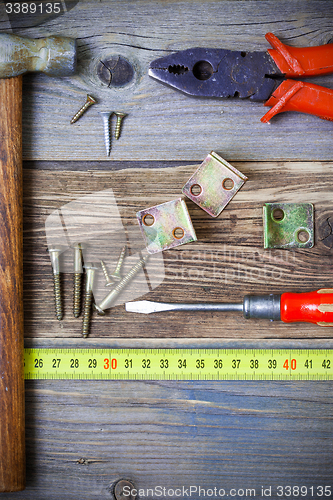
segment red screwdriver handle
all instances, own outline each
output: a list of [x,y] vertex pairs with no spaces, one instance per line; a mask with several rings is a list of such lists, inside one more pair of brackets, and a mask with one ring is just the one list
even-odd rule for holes
[[307,293],[283,293],[281,296],[281,320],[286,323],[291,322],[307,322],[316,324],[320,326],[333,326],[333,289],[322,289]]

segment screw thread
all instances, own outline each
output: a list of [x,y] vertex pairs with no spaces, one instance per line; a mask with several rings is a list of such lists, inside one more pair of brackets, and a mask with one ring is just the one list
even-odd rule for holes
[[107,283],[111,281],[109,276],[108,273],[107,269],[104,262],[102,260],[101,262],[101,267],[105,277]]
[[122,122],[122,118],[121,117],[117,117],[117,119],[115,131],[115,139],[118,140],[120,136]]
[[70,123],[72,124],[76,122],[84,113],[90,106],[96,102],[92,97],[88,95],[86,103],[82,106],[74,116],[71,121]]
[[104,140],[107,153],[108,157],[110,154],[111,150],[111,146],[110,131],[109,124],[105,119],[103,124],[104,128]]
[[126,250],[126,246],[125,244],[121,251],[120,255],[118,259],[114,273],[117,274],[119,274],[122,267],[125,256]]
[[73,313],[75,318],[79,317],[81,310],[81,297],[82,277],[82,273],[75,273],[74,276],[74,285],[73,306]]
[[135,276],[140,270],[148,259],[150,255],[147,255],[139,260],[131,269],[126,275],[104,299],[99,306],[100,309],[104,310],[111,306],[113,302],[120,293]]
[[102,120],[103,120],[104,140],[105,145],[107,154],[107,156],[109,156],[111,151],[111,146],[110,127],[110,117],[112,114],[112,112],[101,112]]
[[56,316],[59,321],[63,319],[62,301],[61,296],[61,288],[60,273],[58,273],[53,275],[54,281],[54,288],[55,302]]
[[115,288],[114,291],[116,291],[119,293],[123,290],[132,279],[140,270],[143,266],[148,258],[149,257],[145,257],[145,258],[140,259],[137,264],[132,267],[131,269]]
[[93,295],[91,290],[87,290],[85,293],[85,297],[83,314],[83,318],[82,333],[83,337],[87,337],[89,333],[90,327],[91,309],[92,299]]

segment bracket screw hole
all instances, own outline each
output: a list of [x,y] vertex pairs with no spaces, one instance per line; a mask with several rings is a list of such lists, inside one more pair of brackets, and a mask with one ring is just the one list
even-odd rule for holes
[[228,178],[227,178],[223,180],[222,185],[225,190],[229,190],[233,189],[234,185],[234,181],[232,179]]
[[151,214],[147,213],[149,214],[145,214],[142,220],[143,224],[148,227],[153,225],[155,221],[154,217]]
[[300,230],[299,230],[297,234],[297,238],[300,243],[307,243],[309,241],[310,237],[310,235],[306,230],[302,229]]
[[172,233],[175,239],[181,239],[183,238],[185,234],[184,230],[180,227],[176,227],[173,231]]
[[198,196],[200,195],[202,191],[202,187],[198,184],[193,184],[190,189],[191,194],[194,196]]
[[272,213],[272,217],[275,222],[281,222],[284,218],[285,215],[283,210],[279,208],[275,208]]

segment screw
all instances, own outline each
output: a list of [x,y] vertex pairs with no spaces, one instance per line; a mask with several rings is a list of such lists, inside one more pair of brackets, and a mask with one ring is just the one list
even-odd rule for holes
[[72,124],[76,122],[85,112],[90,106],[97,102],[91,95],[87,94],[87,98],[86,102],[73,117],[70,123]]
[[88,263],[84,266],[86,270],[85,300],[83,311],[83,320],[82,333],[83,337],[87,337],[89,333],[91,313],[91,307],[93,295],[93,289],[95,274],[99,268],[98,264],[92,263]]
[[127,114],[126,113],[118,112],[113,113],[117,116],[117,120],[116,124],[115,135],[116,140],[118,140],[120,136],[121,129],[122,123],[123,118],[127,116]]
[[115,281],[119,281],[123,278],[122,277],[120,273],[123,263],[126,252],[126,244],[122,249],[115,268],[114,272],[110,275],[109,275],[105,264],[102,260],[101,262],[101,266],[106,280],[106,285],[104,286],[111,286],[113,285]]
[[82,256],[83,244],[79,243],[73,244],[74,254],[74,282],[73,305],[73,313],[75,318],[79,317],[81,309],[81,298],[82,276],[83,271],[82,266]]
[[50,257],[53,271],[54,290],[55,300],[56,317],[59,321],[63,319],[63,314],[62,301],[61,292],[60,271],[60,267],[59,256],[63,249],[59,247],[49,248]]
[[122,277],[120,273],[123,263],[126,252],[127,247],[124,245],[119,256],[116,266],[114,271],[110,276],[113,281],[119,281],[123,278]]
[[113,113],[114,112],[102,112],[99,114],[101,114],[103,122],[104,134],[104,139],[107,155],[108,156],[110,156],[111,148],[110,127],[110,118]]
[[99,305],[95,305],[95,309],[97,310],[100,315],[103,315],[105,309],[108,309],[120,293],[127,285],[136,275],[141,269],[150,256],[148,255],[139,260],[121,280],[115,287],[114,289],[109,292],[109,293],[102,301]]
[[106,285],[107,287],[113,285],[113,281],[110,278],[106,267],[104,261],[101,261],[101,265],[106,281]]
[[[135,485],[130,481],[125,479],[121,479],[115,483],[113,489],[113,493],[116,500],[135,500],[137,496],[137,495],[133,493],[136,491]],[[124,490],[125,486],[130,495],[129,497],[126,491],[124,491]]]

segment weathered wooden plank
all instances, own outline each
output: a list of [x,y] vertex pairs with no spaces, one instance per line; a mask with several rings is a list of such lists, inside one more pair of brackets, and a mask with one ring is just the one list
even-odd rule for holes
[[[81,340],[81,320],[72,319],[72,275],[65,274],[65,320],[60,323],[54,318],[50,262],[46,251],[45,222],[51,212],[82,196],[112,187],[125,227],[135,227],[135,210],[180,196],[180,188],[211,148],[229,160],[266,160],[262,163],[233,163],[250,178],[247,184],[217,220],[212,220],[192,204],[188,204],[200,241],[164,254],[165,280],[146,297],[157,300],[233,300],[248,292],[302,291],[332,285],[331,260],[331,227],[326,220],[331,216],[332,156],[331,123],[312,117],[291,113],[279,116],[268,127],[258,122],[266,109],[258,104],[235,101],[196,101],[147,78],[148,62],[166,53],[196,45],[246,50],[267,50],[264,34],[270,30],[293,46],[319,45],[332,40],[332,3],[328,1],[185,1],[151,2],[147,0],[89,2],[83,1],[65,15],[39,26],[17,30],[19,34],[38,37],[56,33],[79,38],[79,73],[74,79],[54,80],[43,75],[25,77],[24,148],[25,159],[50,160],[26,165],[25,180],[25,326],[27,346],[110,347],[129,347],[332,347],[331,330],[307,325],[285,325],[251,322],[230,315],[188,316],[172,314],[145,318],[126,314],[121,305],[112,309],[105,318],[94,318],[90,338]],[[305,485],[309,488],[332,483],[332,454],[328,443],[332,442],[332,383],[208,382],[118,382],[26,381],[28,488],[16,498],[42,500],[111,498],[110,485],[119,478],[130,478],[139,488],[198,486],[209,488],[255,488],[258,497],[262,487],[273,486],[272,497],[276,496],[276,485]],[[261,205],[263,201],[313,201],[316,209],[316,248],[307,252],[262,251]],[[95,67],[101,57],[119,53],[136,65],[136,82],[123,89],[107,89],[97,80]],[[110,163],[105,160],[102,125],[98,112],[113,109],[128,111],[121,140],[114,144]],[[100,100],[76,125],[70,127],[69,122],[89,91]],[[2,2],[0,6],[0,31],[11,30]],[[267,163],[276,159],[323,160],[315,163]],[[332,75],[314,81],[332,87]]]
[[[239,162],[233,164],[250,179],[218,218],[213,219],[191,202],[187,204],[198,236],[198,242],[176,248],[151,259],[153,274],[162,283],[148,294],[148,288],[144,288],[145,298],[152,300],[206,302],[238,301],[247,293],[280,293],[284,291],[307,291],[332,285],[331,259],[332,255],[331,227],[327,221],[332,216],[331,201],[332,172],[330,163],[291,163]],[[138,210],[179,197],[184,183],[195,170],[196,165],[164,168],[71,171],[25,170],[25,337],[81,337],[81,319],[72,318],[72,283],[71,266],[64,276],[65,320],[58,322],[54,316],[54,310],[50,259],[46,251],[45,223],[49,214],[70,202],[91,193],[112,189],[127,234],[136,231],[131,243],[135,251],[144,244],[139,233],[135,214]],[[146,316],[128,313],[121,304],[109,310],[104,318],[93,317],[91,337],[141,337],[162,338],[166,337],[265,338],[332,338],[331,329],[307,324],[286,324],[254,320],[245,321],[241,315],[217,313],[200,314],[169,312]],[[313,249],[281,250],[263,250],[262,204],[267,201],[312,202],[315,207],[316,243]],[[94,258],[100,256],[100,247],[90,241]],[[108,256],[106,262],[110,267],[118,255]],[[103,213],[101,231],[106,227]]]
[[[315,339],[301,339],[283,338],[267,339],[239,338],[235,339],[229,338],[178,338],[174,337],[164,338],[141,338],[107,337],[85,339],[72,337],[73,338],[54,338],[51,346],[55,349],[80,349],[89,348],[93,349],[98,348],[126,349],[131,348],[135,349],[174,348],[183,348],[188,349],[192,348],[213,349],[217,348],[246,349],[280,349],[332,349],[332,340],[319,338]],[[29,337],[25,339],[25,348],[30,349],[42,349],[51,347],[49,338],[35,337]]]
[[45,495],[52,500],[65,496],[68,500],[80,498],[90,500],[111,498],[111,485],[120,478],[132,479],[136,487],[143,489],[158,487],[173,488],[190,487],[236,489],[254,488],[259,499],[262,487],[272,487],[272,499],[277,486],[298,485],[310,486],[330,485],[331,475],[332,451],[328,444],[332,438],[332,383],[223,382],[156,382],[30,381],[26,383],[27,433],[27,490],[16,495],[18,499],[44,500]]
[[[333,6],[331,1],[280,0],[278,9],[275,0],[261,1],[207,1],[197,0],[160,2],[123,0],[96,2],[80,1],[75,8],[55,19],[38,26],[18,30],[20,34],[38,37],[56,33],[78,38],[79,73],[72,78],[52,79],[44,75],[25,77],[24,142],[24,155],[26,159],[52,160],[106,160],[100,111],[117,110],[127,112],[121,140],[114,142],[111,158],[117,160],[178,160],[195,161],[204,157],[208,149],[221,150],[229,160],[301,160],[330,160],[332,156],[332,124],[316,117],[295,113],[286,113],[273,118],[271,126],[260,123],[260,118],[267,109],[260,104],[237,100],[197,99],[188,97],[149,78],[147,74],[150,61],[167,53],[195,46],[212,47],[242,50],[265,50],[269,47],[264,37],[266,32],[272,31],[286,43],[298,47],[325,44],[333,38]],[[99,61],[112,55],[124,57],[134,66],[135,79],[125,87],[109,88],[98,79],[96,70]],[[92,93],[99,101],[76,125],[70,125],[70,119],[85,100],[87,92]],[[332,88],[333,75],[310,80]],[[0,30],[9,30],[5,21],[0,26]]]

